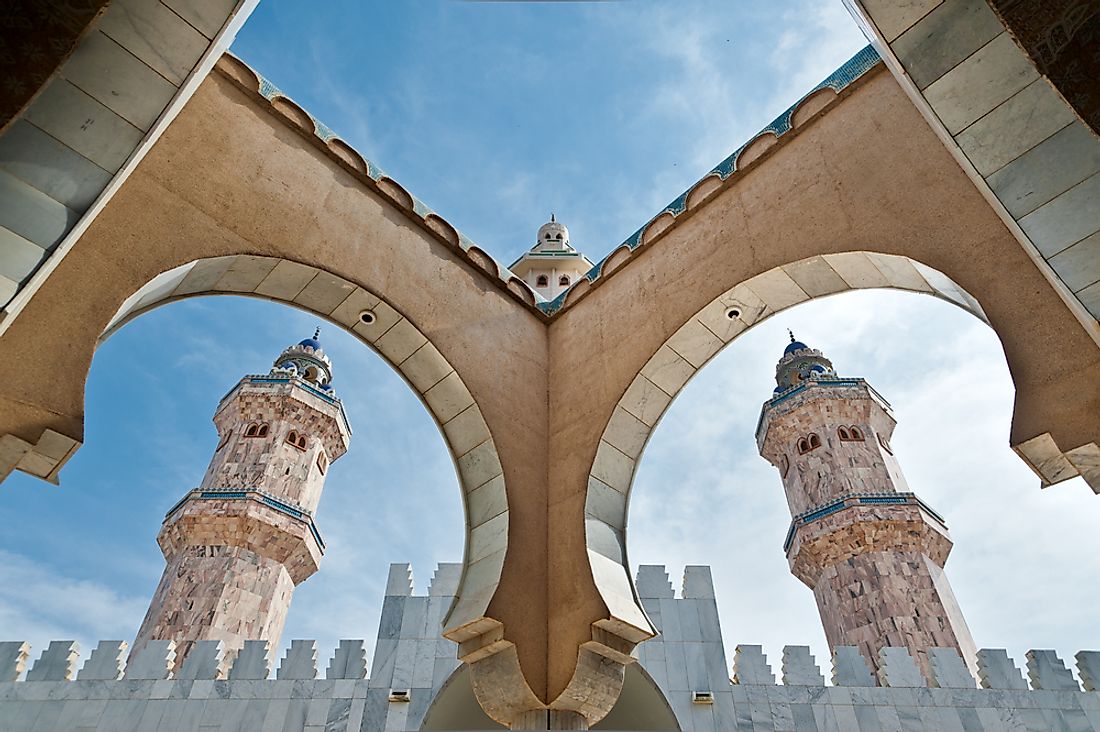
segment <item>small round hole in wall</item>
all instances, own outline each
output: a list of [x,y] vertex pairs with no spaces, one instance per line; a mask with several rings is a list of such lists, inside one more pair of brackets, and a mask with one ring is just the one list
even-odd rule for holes
[[739,308],[734,307],[727,309],[726,314],[728,319],[733,320],[740,318],[741,312]]
[[360,313],[359,318],[360,322],[369,325],[374,323],[376,318],[373,312],[369,310],[366,310]]

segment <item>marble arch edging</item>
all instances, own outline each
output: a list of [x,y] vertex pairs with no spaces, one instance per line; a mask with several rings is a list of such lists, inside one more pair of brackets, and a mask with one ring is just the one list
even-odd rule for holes
[[[895,289],[931,295],[961,308],[990,324],[978,301],[944,274],[904,256],[855,251],[815,256],[769,270],[744,281],[715,298],[673,333],[641,368],[615,406],[601,435],[589,474],[584,510],[587,551],[594,580],[613,621],[643,628],[650,624],[642,611],[630,576],[626,548],[626,527],[630,493],[638,462],[651,434],[677,394],[706,363],[744,331],[787,308],[817,298],[857,289]],[[1100,485],[1096,466],[1100,451],[1094,443],[1061,453],[1049,433],[1012,447],[1046,484],[1082,474],[1096,491]]]
[[[497,449],[477,403],[454,368],[419,329],[381,297],[360,286],[323,270],[282,258],[245,255],[231,255],[193,261],[158,275],[124,302],[99,339],[100,344],[128,322],[149,311],[173,301],[200,296],[241,295],[279,302],[310,312],[345,329],[376,352],[410,385],[438,425],[455,465],[463,495],[466,529],[463,571],[457,595],[444,623],[443,636],[460,643],[504,627],[485,613],[499,583],[508,540],[508,508],[503,471]],[[369,310],[374,316],[372,323],[364,323],[359,316]]]

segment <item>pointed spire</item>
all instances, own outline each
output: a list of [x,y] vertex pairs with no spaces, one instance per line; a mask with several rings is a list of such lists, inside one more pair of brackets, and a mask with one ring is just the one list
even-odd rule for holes
[[793,331],[789,328],[787,328],[790,339],[791,344],[796,342],[795,336],[794,338]]
[[[315,341],[316,340],[319,339],[320,328],[319,326],[315,329],[315,333],[313,337]],[[792,335],[792,339],[793,341],[793,337]]]
[[556,217],[554,212],[553,213],[552,211],[550,220],[552,223],[556,222]]

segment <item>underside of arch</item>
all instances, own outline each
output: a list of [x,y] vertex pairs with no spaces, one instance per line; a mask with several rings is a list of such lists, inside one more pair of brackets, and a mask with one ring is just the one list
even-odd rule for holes
[[988,324],[988,319],[977,300],[944,274],[907,257],[858,251],[811,257],[758,274],[719,295],[674,332],[640,370],[618,402],[602,434],[588,478],[585,506],[585,525],[588,554],[596,584],[613,617],[621,622],[638,624],[641,607],[630,575],[626,549],[626,526],[631,487],[642,452],[656,426],[677,395],[696,372],[747,329],[788,308],[813,299],[859,289],[894,289],[931,295],[961,308]]
[[508,511],[503,471],[497,449],[477,403],[455,369],[419,329],[381,297],[332,273],[287,259],[245,255],[235,255],[194,261],[160,274],[124,302],[100,337],[101,343],[132,319],[163,305],[185,298],[216,295],[242,295],[275,301],[303,309],[336,324],[372,348],[403,377],[425,405],[439,427],[456,466],[462,491],[466,517],[465,562],[456,600],[445,623],[444,634],[457,642],[480,634],[479,627],[496,624],[484,615],[499,582],[508,539]]

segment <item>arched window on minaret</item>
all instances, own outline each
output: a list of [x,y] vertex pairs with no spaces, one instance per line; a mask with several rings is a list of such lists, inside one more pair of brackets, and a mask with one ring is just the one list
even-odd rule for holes
[[259,427],[257,437],[267,437],[269,432],[269,424],[261,424]]
[[838,429],[838,434],[839,438],[843,441],[848,441],[852,439],[851,435],[848,429],[841,425]]
[[296,430],[291,430],[287,435],[286,442],[292,446],[300,450],[305,450],[307,442],[305,436],[299,434]]
[[805,454],[810,450],[808,441],[804,437],[798,440],[797,446],[799,454]]
[[536,287],[547,287],[549,281],[547,275],[539,275],[536,280]]
[[318,453],[316,462],[319,470],[322,475],[326,473],[328,464],[328,460],[326,455],[323,450]]
[[850,431],[850,439],[854,441],[863,441],[864,437],[860,429],[855,426],[851,426]]
[[808,440],[810,450],[813,450],[821,446],[821,442],[819,437],[815,434],[810,434]]
[[570,282],[570,278],[566,275],[562,275],[559,279],[559,286],[569,286]]

